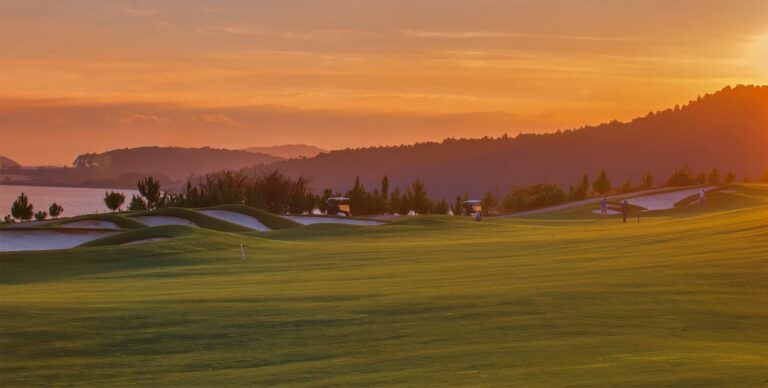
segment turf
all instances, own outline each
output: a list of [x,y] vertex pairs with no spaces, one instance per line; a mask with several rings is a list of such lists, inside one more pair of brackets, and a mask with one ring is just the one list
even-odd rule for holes
[[118,245],[140,240],[155,238],[174,238],[189,235],[194,228],[186,225],[164,225],[162,226],[146,227],[141,229],[133,230],[87,242],[81,245],[81,247],[92,247]]
[[202,209],[219,210],[223,210],[235,212],[247,215],[255,218],[267,227],[273,230],[289,229],[301,226],[301,224],[285,218],[264,211],[253,207],[241,204],[229,204],[225,205],[221,205]]
[[229,232],[252,232],[252,229],[203,214],[187,208],[168,207],[166,208],[160,208],[152,211],[144,212],[132,213],[131,217],[140,216],[165,216],[182,218],[192,222],[199,227],[218,231]]
[[[463,217],[431,216],[405,218],[382,226],[315,225],[264,233],[235,234],[188,227],[173,240],[141,245],[79,248],[65,251],[0,254],[0,382],[4,385],[340,385],[429,386],[441,385],[596,386],[760,386],[768,380],[768,207],[764,201],[731,202],[726,196],[721,206],[677,214],[672,212],[647,218],[640,224],[622,224],[615,219],[484,219],[480,224]],[[744,187],[736,194],[761,197],[767,188]],[[240,259],[240,243],[245,244],[246,260]]]
[[102,221],[111,222],[123,229],[136,229],[148,226],[134,219],[118,214],[92,214],[90,215],[85,215],[66,218],[58,220],[46,225],[46,227],[56,227],[74,222],[83,221]]

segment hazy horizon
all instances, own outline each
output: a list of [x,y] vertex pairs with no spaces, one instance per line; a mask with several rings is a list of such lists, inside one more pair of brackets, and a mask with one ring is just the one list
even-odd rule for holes
[[558,1],[546,2],[512,1],[442,2],[438,8],[431,2],[316,1],[296,2],[201,1],[152,3],[139,1],[69,2],[31,2],[4,0],[0,4],[0,153],[25,165],[63,165],[81,153],[147,145],[230,148],[302,143],[328,149],[401,144],[455,137],[476,137],[569,129],[615,120],[623,121],[681,104],[731,84],[768,84],[768,3],[761,1],[700,1],[619,3]]

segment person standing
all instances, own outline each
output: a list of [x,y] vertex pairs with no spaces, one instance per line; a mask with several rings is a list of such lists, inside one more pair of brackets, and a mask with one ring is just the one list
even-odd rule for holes
[[705,202],[705,193],[704,189],[701,189],[699,195],[699,207],[704,206]]
[[627,201],[628,200],[624,200],[622,204],[621,208],[623,219],[623,223],[626,223],[628,217],[629,209],[629,205]]
[[607,210],[607,206],[608,202],[607,197],[604,197],[601,201],[600,205],[601,209],[601,214],[604,218],[608,215]]

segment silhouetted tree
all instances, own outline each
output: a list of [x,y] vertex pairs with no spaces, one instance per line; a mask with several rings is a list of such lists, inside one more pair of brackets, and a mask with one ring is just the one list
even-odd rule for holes
[[453,210],[454,215],[462,215],[463,211],[463,202],[462,197],[459,195],[457,195],[454,204],[452,211]]
[[575,187],[571,193],[571,197],[575,200],[579,200],[584,199],[587,197],[590,185],[588,175],[584,174],[581,179],[581,181],[579,185]]
[[390,198],[390,206],[393,213],[406,214],[408,211],[405,206],[405,203],[401,194],[401,191],[399,187],[396,187],[392,192]]
[[10,215],[7,215],[3,218],[2,223],[5,224],[11,224],[15,223],[15,219]]
[[145,199],[147,209],[150,210],[155,209],[163,205],[166,198],[166,194],[162,192],[160,182],[152,177],[147,177],[137,183],[138,190]]
[[633,191],[634,190],[631,179],[629,179],[619,188],[619,192],[622,193],[628,193]]
[[133,195],[132,194],[132,198],[130,204],[129,202],[128,210],[136,212],[148,210],[147,205],[143,198],[141,196]]
[[380,193],[385,202],[388,200],[389,192],[389,180],[387,175],[382,176],[381,185],[381,191]]
[[601,195],[603,195],[611,190],[612,186],[611,182],[606,173],[605,169],[602,169],[596,180],[593,182],[592,187],[594,191]]
[[14,218],[18,219],[22,222],[29,220],[33,217],[33,205],[29,201],[27,196],[22,192],[17,198],[12,205],[11,209],[11,213]]
[[718,169],[714,168],[710,173],[707,179],[707,183],[711,185],[719,185],[720,183],[720,174]]
[[653,174],[649,171],[642,177],[642,187],[645,189],[649,189],[653,187],[654,182],[654,178]]
[[512,211],[520,211],[533,209],[557,204],[565,201],[565,193],[558,185],[537,184],[532,186],[519,188],[513,190],[507,194],[502,202],[502,207],[507,210]]
[[105,196],[103,200],[106,206],[113,212],[120,209],[125,201],[125,196],[123,193],[110,191],[105,193]]
[[46,219],[48,215],[48,213],[44,211],[39,211],[34,214],[35,221],[36,220],[40,221]]
[[488,190],[481,201],[481,206],[484,214],[487,215],[496,213],[496,208],[498,204],[498,200],[490,190]]
[[686,186],[691,185],[696,183],[696,179],[694,174],[690,167],[686,164],[681,168],[678,169],[668,178],[667,183],[668,186]]
[[707,182],[708,177],[706,173],[703,172],[697,176],[695,182],[697,184],[706,184]]
[[64,208],[56,203],[52,203],[54,204],[51,204],[48,210],[49,213],[51,217],[55,219],[59,217],[58,216],[62,214],[64,210]]
[[419,214],[425,214],[429,213],[430,207],[430,201],[429,199],[423,183],[417,178],[406,191],[404,201],[409,209],[414,211]]
[[725,177],[724,183],[726,184],[730,184],[736,181],[736,176],[734,172],[729,170]]
[[448,213],[450,207],[449,206],[445,199],[444,198],[439,201],[435,202],[432,209],[432,213],[435,214],[439,214],[444,215]]

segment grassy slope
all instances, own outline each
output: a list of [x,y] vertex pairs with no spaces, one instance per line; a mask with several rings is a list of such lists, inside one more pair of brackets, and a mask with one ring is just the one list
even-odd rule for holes
[[198,226],[203,228],[226,232],[253,232],[253,230],[249,228],[212,217],[202,214],[190,209],[184,208],[169,207],[167,208],[162,208],[147,212],[134,213],[130,216],[163,216],[176,217],[186,219],[194,223]]
[[239,204],[228,204],[226,205],[222,205],[205,208],[201,210],[211,209],[212,210],[223,210],[235,212],[247,215],[255,218],[270,229],[275,230],[287,229],[301,226],[301,224],[285,218],[264,211],[250,206]]
[[81,221],[105,221],[114,223],[124,229],[136,229],[148,226],[134,219],[118,214],[94,214],[71,217],[58,220],[46,225],[48,227],[55,227],[69,223]]
[[84,243],[80,247],[92,247],[118,245],[134,241],[153,238],[176,238],[188,235],[195,228],[185,225],[165,225],[161,226],[149,227],[128,231],[119,234],[106,237]]
[[[458,217],[417,217],[373,227],[321,225],[247,236],[197,229],[175,239],[146,245],[90,248],[54,252],[2,254],[0,320],[1,378],[5,385],[53,383],[175,385],[233,384],[262,385],[309,383],[316,385],[555,385],[724,385],[747,386],[764,384],[768,362],[768,265],[768,205],[757,203],[748,208],[651,217],[640,224],[619,224],[614,220],[487,219],[480,223]],[[248,260],[240,260],[239,243],[245,243]]]

